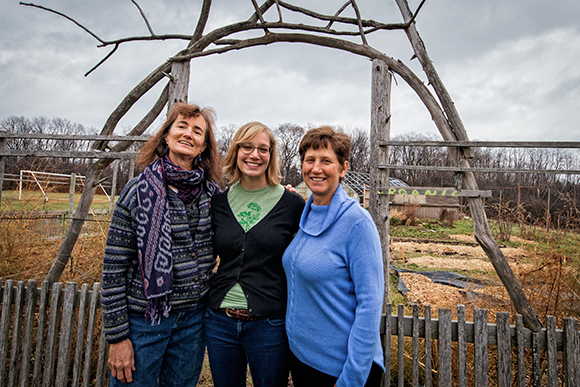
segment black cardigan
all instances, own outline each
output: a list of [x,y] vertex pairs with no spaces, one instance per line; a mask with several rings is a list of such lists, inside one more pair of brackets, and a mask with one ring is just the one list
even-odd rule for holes
[[267,318],[285,318],[287,291],[287,284],[282,262],[283,253],[298,230],[300,218],[305,204],[304,200],[300,195],[285,190],[280,200],[270,212],[246,233],[236,219],[228,203],[226,191],[212,197],[212,222],[214,229],[214,254],[219,257],[219,266],[216,274],[211,283],[208,298],[208,306],[213,309],[219,309],[225,295],[236,283],[240,283],[247,300],[249,314]]

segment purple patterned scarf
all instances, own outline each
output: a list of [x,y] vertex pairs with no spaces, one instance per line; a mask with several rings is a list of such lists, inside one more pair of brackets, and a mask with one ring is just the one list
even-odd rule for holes
[[[168,317],[172,302],[173,278],[172,244],[169,208],[166,189],[166,185],[170,185],[178,189],[177,196],[186,203],[192,202],[199,193],[206,201],[216,190],[214,182],[205,182],[204,172],[200,167],[191,171],[185,170],[173,164],[168,157],[150,163],[138,177],[137,190],[137,196],[138,204],[136,217],[138,223],[136,231],[138,254],[138,259],[141,270],[144,292],[147,299],[147,308],[146,317],[159,324],[162,315]],[[204,206],[207,210],[209,217],[209,206]]]

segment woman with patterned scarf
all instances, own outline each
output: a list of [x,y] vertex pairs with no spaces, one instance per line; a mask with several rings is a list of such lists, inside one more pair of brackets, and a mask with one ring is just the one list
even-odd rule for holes
[[178,102],[173,108],[158,133],[143,146],[137,158],[137,164],[145,169],[142,173],[127,183],[118,200],[111,221],[104,256],[102,280],[102,304],[105,335],[109,345],[109,365],[112,375],[110,385],[114,387],[126,382],[138,386],[196,386],[205,353],[203,325],[210,274],[215,265],[213,253],[210,208],[211,197],[220,190],[216,182],[220,177],[219,160],[214,133],[215,114],[212,109]]

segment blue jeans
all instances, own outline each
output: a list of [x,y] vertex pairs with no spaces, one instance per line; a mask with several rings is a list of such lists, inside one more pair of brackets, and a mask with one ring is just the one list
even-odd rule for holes
[[[128,385],[140,386],[150,386],[195,387],[199,377],[205,354],[205,339],[203,331],[204,314],[206,309],[204,304],[199,304],[196,310],[192,312],[179,312],[171,313],[168,318],[162,317],[160,324],[151,325],[151,320],[145,319],[143,315],[129,313],[130,339],[133,345],[135,364],[135,370],[132,375],[134,381]],[[110,387],[127,386],[111,376],[110,381]]]
[[246,371],[249,364],[254,387],[284,387],[288,386],[289,366],[289,357],[290,353],[285,328],[285,319],[264,319],[253,321],[244,321],[229,317],[222,311],[207,309],[205,325],[205,332],[211,372],[215,387],[242,387],[246,385]]

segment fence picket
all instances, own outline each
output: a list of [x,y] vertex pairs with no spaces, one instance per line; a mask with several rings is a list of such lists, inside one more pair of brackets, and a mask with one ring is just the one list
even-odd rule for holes
[[50,387],[53,383],[55,359],[58,343],[57,337],[58,333],[57,329],[60,321],[60,296],[62,292],[62,283],[54,283],[52,289],[48,327],[46,346],[44,370],[42,384],[43,387]]
[[525,387],[525,348],[524,350],[525,341],[523,331],[523,318],[521,314],[516,314],[515,318],[516,326],[515,324],[516,335],[517,357],[518,355],[517,364],[517,371],[518,387]]
[[486,387],[488,380],[488,343],[487,320],[487,311],[484,309],[476,308],[474,311],[474,334],[475,338],[474,347],[475,377],[475,387]]
[[35,351],[35,357],[33,379],[32,387],[37,387],[41,385],[42,375],[42,360],[44,356],[44,347],[46,324],[46,316],[49,299],[49,283],[44,280],[41,286],[38,324],[36,348]]
[[99,300],[100,292],[100,283],[94,283],[91,298],[89,313],[89,318],[88,322],[86,342],[85,357],[85,361],[83,375],[83,386],[88,386],[90,383],[90,369],[91,363],[93,342],[97,312],[97,308]]
[[3,288],[4,290],[2,308],[2,312],[0,320],[0,385],[5,385],[5,369],[7,356],[9,332],[11,315],[13,294],[14,290],[13,286],[14,282],[13,280],[6,280]]
[[19,380],[19,387],[25,387],[28,385],[31,362],[32,347],[33,341],[33,334],[35,310],[36,304],[37,284],[37,280],[32,279],[27,282],[24,319],[22,338],[22,351]]
[[555,316],[546,316],[546,326],[548,362],[548,387],[557,387],[557,358],[556,360],[557,353],[555,331],[556,331],[555,324]]
[[458,356],[458,387],[467,387],[467,358],[466,331],[465,324],[466,326],[465,315],[465,306],[460,304],[457,308],[458,315],[457,328]]
[[498,358],[497,362],[498,380],[498,387],[511,387],[511,341],[509,321],[509,313],[500,312],[496,314],[497,328],[497,354]]
[[89,286],[87,283],[82,284],[81,291],[79,298],[77,333],[73,368],[72,387],[79,387],[80,383],[81,370],[85,331],[87,316],[86,317]]
[[451,309],[439,309],[439,321],[438,334],[439,364],[438,368],[439,382],[439,386],[451,386],[452,376],[452,352],[451,348],[452,338]]
[[578,319],[566,317],[563,322],[563,329],[565,341],[564,350],[564,359],[565,381],[566,386],[580,386],[580,345],[579,341],[580,337],[578,323]]
[[392,308],[392,304],[387,304],[385,308],[385,319],[384,317],[385,327],[384,334],[382,338],[382,341],[384,353],[384,364],[386,371],[383,377],[383,381],[382,385],[385,386],[390,385],[391,361],[391,347],[392,325],[391,316]]
[[78,287],[76,283],[67,283],[64,292],[64,300],[62,308],[62,319],[60,333],[55,387],[66,387],[70,365],[70,358],[72,345],[75,311],[75,304]]
[[404,387],[404,307],[401,303],[398,306],[398,322],[397,320],[398,328],[397,332],[398,336],[398,387]]
[[540,355],[539,334],[535,332],[532,335],[532,356],[533,372],[532,379],[534,387],[541,387],[541,372]]
[[432,387],[432,333],[431,308],[430,306],[426,306],[424,311],[425,315],[425,338],[424,342],[425,356],[425,387]]
[[412,324],[412,387],[418,387],[419,383],[419,309],[418,305],[413,305]]
[[8,378],[8,387],[16,387],[20,352],[20,347],[22,324],[22,316],[24,304],[25,286],[25,281],[18,281],[16,289],[14,304],[13,325],[12,333],[11,350]]

